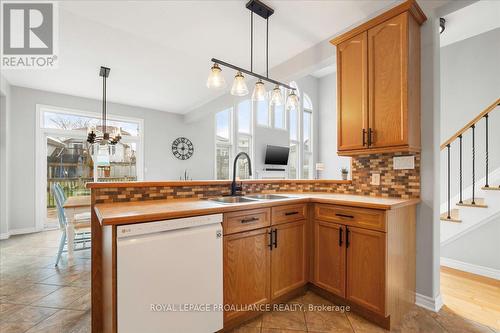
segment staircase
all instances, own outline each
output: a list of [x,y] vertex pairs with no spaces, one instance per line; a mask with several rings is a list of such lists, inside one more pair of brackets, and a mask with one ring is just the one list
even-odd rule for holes
[[[449,230],[453,229],[458,230],[462,230],[462,232],[441,232],[441,242],[455,238],[459,234],[463,234],[463,229],[469,229],[471,222],[470,220],[483,221],[489,216],[495,216],[500,213],[500,169],[495,170],[492,174],[489,169],[489,135],[488,120],[491,112],[496,109],[500,109],[500,98],[491,104],[460,130],[440,146],[441,150],[446,149],[447,161],[447,201],[442,209],[443,213],[441,214],[440,219],[448,223],[463,223],[463,217],[468,217],[467,226],[443,228]],[[485,177],[479,180],[479,184],[483,184],[482,188],[478,189],[478,181],[476,178],[476,146],[477,142],[476,133],[476,126],[480,121],[484,121],[485,129],[485,138],[480,140],[485,143],[485,156],[480,156],[485,159]],[[457,196],[451,199],[451,160],[450,155],[452,149],[458,149],[459,155],[458,176],[459,192]],[[464,156],[463,141],[464,137],[470,135],[472,144],[468,153],[465,154],[466,163],[471,163],[471,171],[472,185],[463,190],[463,166]],[[496,154],[500,152],[500,146],[498,142],[493,145],[493,150]],[[490,183],[490,179],[494,181],[494,185]],[[492,200],[492,202],[488,202],[487,198]]]

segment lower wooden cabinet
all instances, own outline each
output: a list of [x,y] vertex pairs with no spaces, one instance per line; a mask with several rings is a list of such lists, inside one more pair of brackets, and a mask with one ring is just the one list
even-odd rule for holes
[[[224,302],[225,306],[240,307],[247,305],[256,305],[270,303],[278,298],[296,290],[307,283],[306,264],[306,219],[277,225],[270,228],[264,228],[236,233],[224,236],[224,247],[223,251],[224,261]],[[224,311],[224,325],[247,319],[249,314],[245,311],[230,311]]]
[[386,260],[386,233],[355,227],[346,227],[347,269],[347,279],[346,298],[374,312],[385,315],[385,302],[386,280],[385,274]]
[[320,221],[316,221],[314,227],[314,256],[315,260],[313,278],[316,285],[324,289],[341,297],[345,298],[346,274],[345,268],[346,266],[345,227],[335,223]]
[[[237,306],[255,304],[264,304],[270,302],[270,261],[271,257],[270,244],[270,227],[224,236],[224,264],[224,304],[233,306]],[[245,314],[245,312],[231,311],[224,311],[224,322],[229,321]]]
[[278,225],[272,228],[273,234],[273,247],[271,253],[271,301],[302,286],[307,283],[306,270],[306,224],[305,219],[301,221]]

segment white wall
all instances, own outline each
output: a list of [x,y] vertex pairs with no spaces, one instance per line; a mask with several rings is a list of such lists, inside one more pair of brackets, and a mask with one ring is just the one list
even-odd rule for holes
[[[159,180],[178,179],[183,173],[184,169],[188,168],[193,179],[213,179],[213,148],[207,137],[213,137],[213,126],[208,123],[194,124],[188,127],[185,123],[182,116],[165,112],[118,104],[108,103],[108,114],[144,118],[144,152],[145,180]],[[9,200],[9,222],[11,231],[33,231],[35,224],[35,147],[35,122],[36,104],[43,104],[86,111],[101,112],[101,101],[61,94],[12,86],[11,91],[11,114],[9,120],[9,127],[17,130],[10,131],[8,139],[13,152],[8,160],[9,176],[8,196]],[[189,161],[182,161],[175,158],[171,152],[171,142],[179,136],[185,136],[191,139],[195,147],[195,153]]]
[[421,159],[421,202],[417,209],[416,242],[416,282],[417,302],[422,305],[426,305],[431,308],[439,307],[440,292],[439,263],[439,176],[440,111],[439,60],[439,16],[433,10],[426,13],[428,19],[421,27]]
[[9,149],[8,146],[8,120],[10,112],[10,84],[1,76],[0,96],[0,239],[7,238],[9,235],[8,212],[8,197],[7,193],[8,183],[7,165]]
[[[441,142],[445,141],[475,117],[490,104],[500,97],[500,28],[451,44],[441,48]],[[496,147],[500,146],[500,106],[489,115],[489,168],[490,172],[500,167],[500,154]],[[476,180],[485,177],[485,122],[483,118],[476,126],[476,164],[475,168]],[[463,137],[463,188],[472,184],[472,133],[470,129]],[[459,145],[457,140],[451,146],[451,198],[459,192]],[[447,154],[445,149],[441,154],[441,203],[447,200]]]
[[484,267],[500,271],[500,217],[499,217],[468,233],[454,241],[446,245],[441,248],[441,257],[454,260],[476,266]]
[[351,162],[351,158],[338,156],[336,152],[337,142],[337,87],[336,74],[335,72],[321,78],[319,81],[319,117],[320,121],[318,125],[319,142],[328,142],[329,144],[320,145],[318,155],[318,161],[324,163],[325,167],[322,178],[331,179],[341,179],[341,168],[346,168],[350,170]]

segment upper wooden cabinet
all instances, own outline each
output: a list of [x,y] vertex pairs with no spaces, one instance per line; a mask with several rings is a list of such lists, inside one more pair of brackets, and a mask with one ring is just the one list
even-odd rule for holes
[[367,33],[364,32],[338,45],[337,51],[338,83],[337,87],[338,107],[338,150],[345,150],[362,149],[365,148],[367,123],[368,119],[368,97],[367,82],[368,78],[367,65]]
[[414,1],[409,1],[330,41],[337,46],[337,91],[338,125],[338,155],[352,155],[372,153],[407,151],[420,151],[420,24],[425,21],[425,17]]

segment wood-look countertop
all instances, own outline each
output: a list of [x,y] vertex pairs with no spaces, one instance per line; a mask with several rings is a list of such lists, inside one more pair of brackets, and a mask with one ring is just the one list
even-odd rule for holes
[[276,193],[274,194],[289,196],[288,198],[275,200],[257,200],[250,202],[229,204],[216,202],[211,200],[201,199],[187,199],[155,200],[132,202],[101,204],[96,204],[94,208],[97,216],[102,225],[116,225],[163,220],[167,219],[220,213],[257,208],[271,207],[273,206],[305,202],[324,203],[375,209],[388,210],[410,205],[414,205],[419,203],[420,199],[385,198],[379,197],[355,195],[323,193]]

